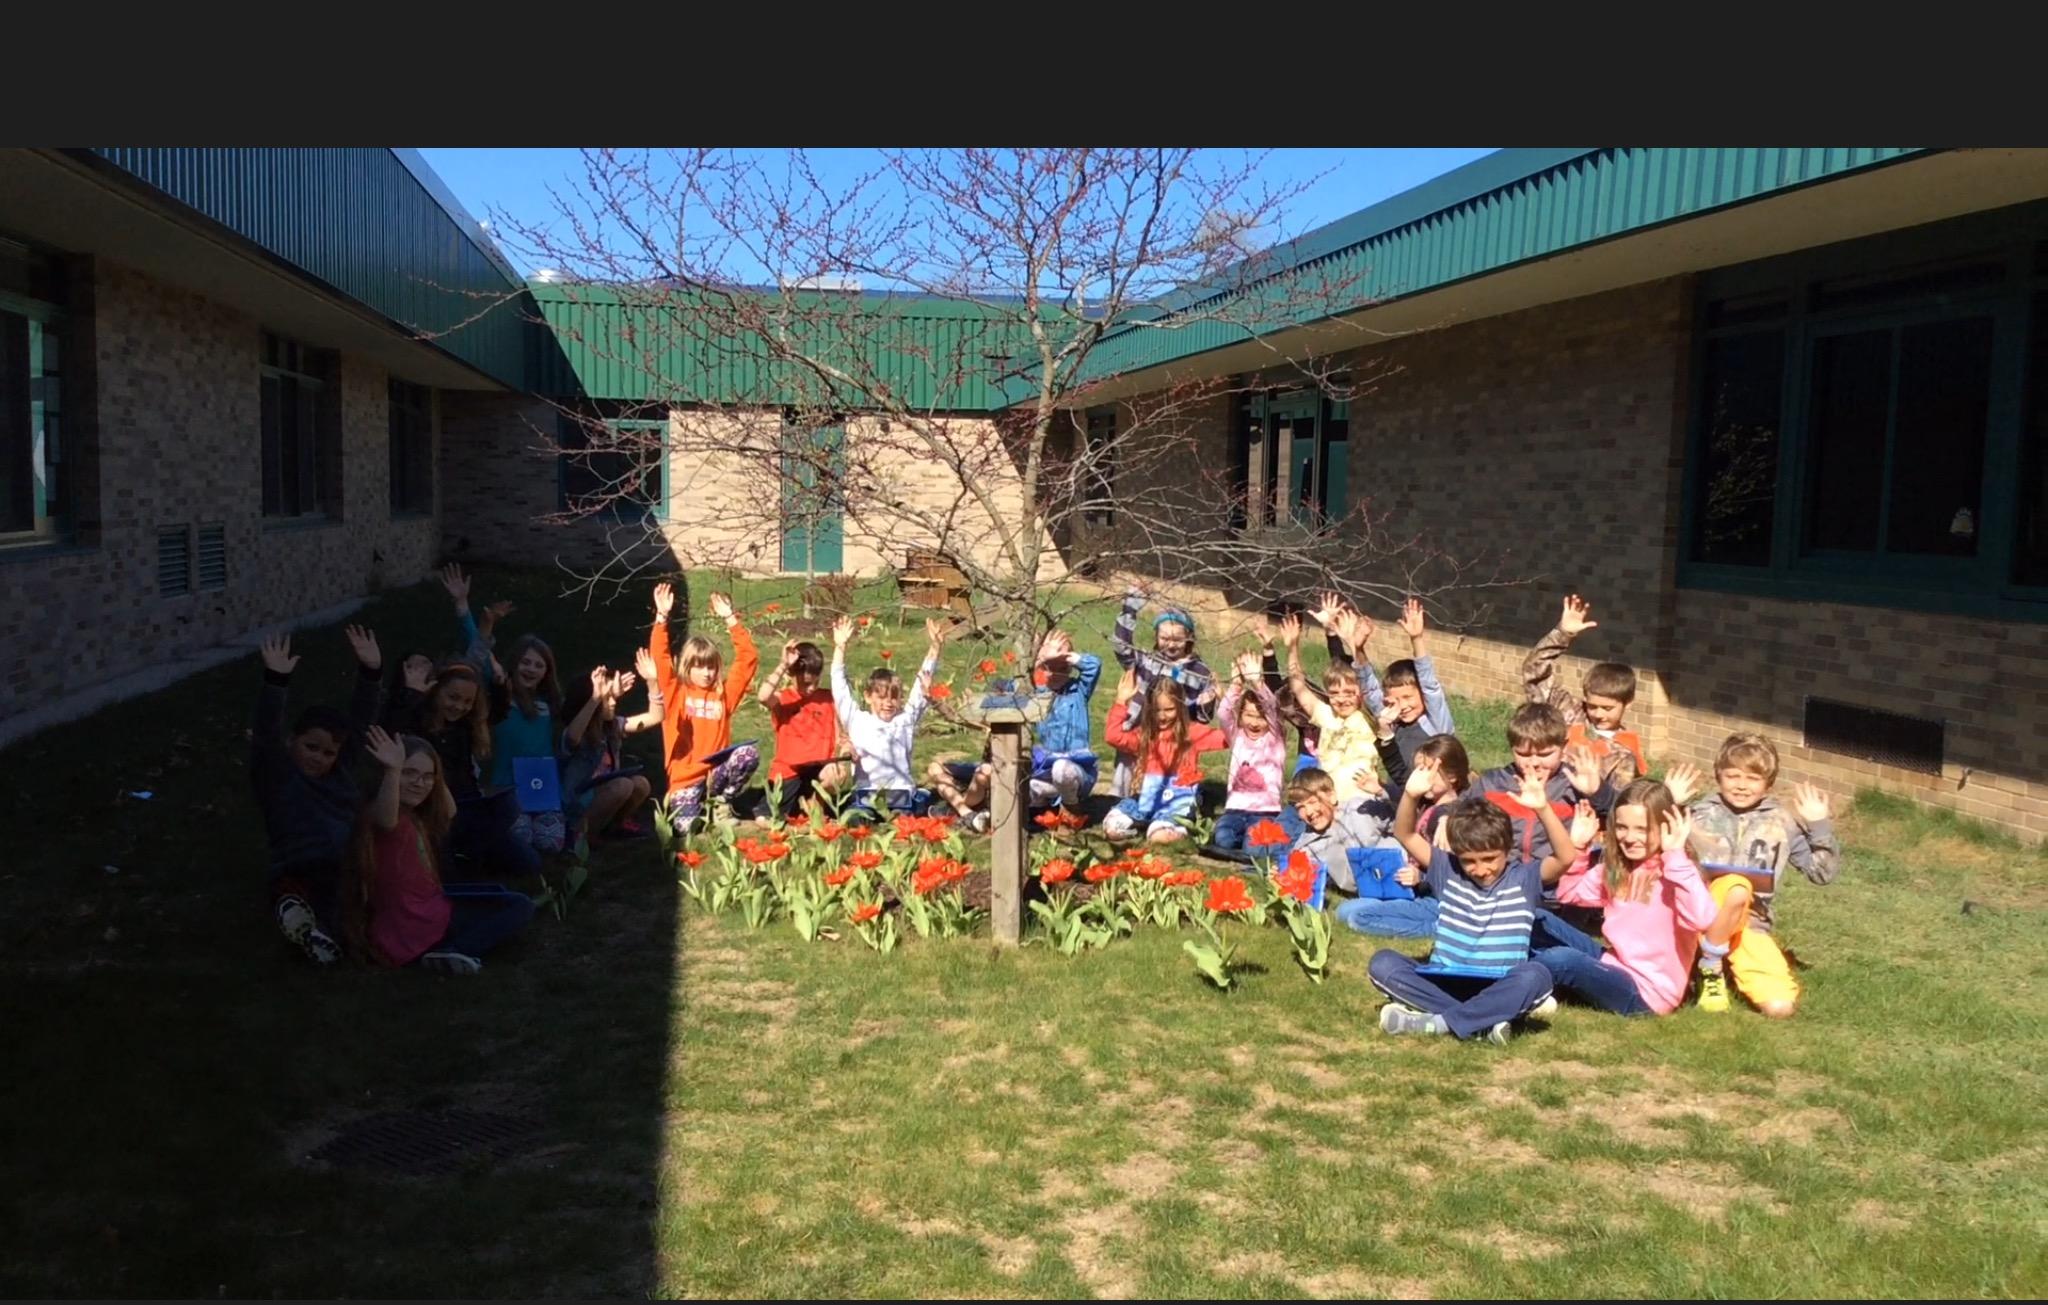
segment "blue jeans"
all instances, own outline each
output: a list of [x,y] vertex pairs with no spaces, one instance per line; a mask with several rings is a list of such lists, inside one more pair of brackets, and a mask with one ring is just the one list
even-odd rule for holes
[[494,885],[477,885],[449,897],[452,913],[448,928],[433,950],[451,951],[474,957],[482,955],[514,937],[530,922],[535,910],[532,899],[522,893],[500,888],[493,892]]
[[910,814],[923,817],[931,806],[934,796],[929,790],[921,788],[906,790],[898,789],[884,790],[868,789],[853,789],[842,815],[842,823],[851,826],[863,826],[874,822],[871,804],[879,792],[886,810],[894,814]]
[[1520,962],[1501,977],[1492,979],[1425,975],[1417,973],[1421,963],[1397,951],[1386,949],[1376,952],[1369,963],[1370,982],[1393,999],[1412,1008],[1441,1016],[1453,1035],[1463,1040],[1484,1032],[1498,1023],[1519,1019],[1551,993],[1553,982],[1547,968],[1532,961]]
[[1265,854],[1280,859],[1304,832],[1303,822],[1292,807],[1283,807],[1280,811],[1267,813],[1238,810],[1226,810],[1217,821],[1212,838],[1213,847],[1227,851],[1248,851],[1246,835],[1251,826],[1263,820],[1276,820],[1287,832],[1287,844],[1267,850]]
[[541,873],[541,856],[529,843],[513,834],[513,822],[519,814],[514,794],[508,789],[494,799],[486,799],[460,803],[449,832],[448,847],[452,860],[461,863],[465,877],[492,879],[526,879]]
[[1557,989],[1599,1010],[1625,1016],[1651,1015],[1655,1012],[1643,1001],[1633,979],[1621,968],[1604,964],[1599,958],[1570,947],[1558,946],[1536,951],[1532,958],[1549,972]]

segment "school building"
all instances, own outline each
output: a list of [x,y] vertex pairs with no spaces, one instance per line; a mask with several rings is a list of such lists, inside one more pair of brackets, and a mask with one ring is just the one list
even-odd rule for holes
[[[1196,424],[1203,449],[1251,494],[1249,510],[1186,502],[1189,531],[1315,540],[1302,526],[1365,498],[1395,521],[1426,522],[1450,556],[1490,556],[1527,585],[1498,591],[1485,622],[1437,640],[1443,677],[1462,693],[1513,695],[1519,658],[1572,590],[1592,598],[1599,623],[1573,661],[1627,660],[1642,672],[1635,717],[1654,755],[1706,761],[1725,732],[1759,728],[1778,741],[1789,777],[1910,794],[2038,840],[2048,832],[2048,149],[1648,149],[1507,149],[1297,240],[1272,259],[1273,276],[1333,271],[1355,299],[1260,334],[1209,322],[1199,288],[1114,331],[1093,358],[1101,424],[1192,381],[1239,378]],[[252,633],[418,579],[438,560],[545,562],[612,547],[608,522],[548,523],[602,468],[543,450],[566,405],[663,430],[729,421],[735,460],[784,436],[774,402],[751,408],[706,376],[681,389],[608,364],[606,309],[587,289],[525,283],[417,157],[383,149],[0,149],[0,744],[113,686],[227,656]],[[734,498],[748,477],[718,455],[692,451],[645,467],[646,546],[758,570],[875,572],[899,564],[896,529],[813,516],[779,530],[736,530],[702,505]],[[1310,357],[1364,382],[1345,404],[1300,389],[1275,360]],[[1001,387],[967,385],[939,402],[994,434]],[[946,304],[883,307],[921,338],[960,327]],[[1214,593],[1210,611],[1256,607],[1267,595]],[[675,392],[702,392],[704,407],[647,407]],[[1376,657],[1400,656],[1399,633],[1384,626]],[[834,437],[871,439],[856,413]]]

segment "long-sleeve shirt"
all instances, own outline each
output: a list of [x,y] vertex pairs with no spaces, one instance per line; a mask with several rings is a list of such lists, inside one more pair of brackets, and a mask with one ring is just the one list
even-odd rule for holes
[[[1201,784],[1203,773],[1200,758],[1202,754],[1226,751],[1231,745],[1219,728],[1190,721],[1187,730],[1187,746],[1176,754],[1174,731],[1163,731],[1155,738],[1150,754],[1139,758],[1141,776],[1162,775],[1179,787],[1193,787]],[[1113,706],[1106,723],[1107,741],[1119,751],[1135,755],[1142,747],[1142,730],[1125,722],[1124,715]]]
[[713,769],[706,759],[730,746],[732,717],[749,694],[758,665],[757,647],[745,627],[736,622],[728,626],[735,655],[722,683],[705,688],[690,684],[675,669],[666,620],[657,616],[650,635],[650,652],[657,669],[658,686],[663,699],[663,746],[669,791],[684,789],[705,781]]
[[[1547,859],[1553,849],[1547,833],[1537,813],[1521,804],[1518,795],[1523,781],[1510,764],[1482,773],[1468,792],[1498,805],[1511,817],[1519,855],[1538,862]],[[1546,785],[1546,794],[1561,823],[1569,825],[1578,800],[1587,800],[1604,822],[1609,816],[1619,791],[1611,784],[1605,782],[1592,794],[1581,794],[1562,769],[1552,773]]]
[[1294,850],[1305,851],[1325,867],[1333,883],[1346,892],[1358,891],[1348,854],[1352,848],[1400,850],[1401,845],[1392,835],[1394,812],[1384,801],[1376,800],[1355,806],[1336,808],[1329,825],[1320,831],[1306,828],[1294,845]]
[[269,876],[308,871],[330,877],[338,867],[349,841],[361,799],[354,773],[363,748],[366,730],[377,722],[383,687],[379,672],[360,667],[349,709],[350,733],[331,768],[317,779],[305,775],[293,761],[285,734],[285,718],[290,674],[266,670],[258,697],[251,739],[249,767],[254,795],[265,825],[269,851]]
[[1263,734],[1254,738],[1240,729],[1237,716],[1246,691],[1234,685],[1223,697],[1217,717],[1222,732],[1232,747],[1228,768],[1226,811],[1279,812],[1283,806],[1286,742],[1277,717],[1276,699],[1262,683],[1251,690],[1253,698],[1269,725]]
[[1693,802],[1688,812],[1693,827],[1687,850],[1707,876],[1747,869],[1769,873],[1750,876],[1753,888],[1748,925],[1768,934],[1775,926],[1774,902],[1785,868],[1796,868],[1813,884],[1824,886],[1835,879],[1839,866],[1839,847],[1830,821],[1804,822],[1770,795],[1745,812],[1735,812],[1717,793]]
[[1582,699],[1559,684],[1558,663],[1574,637],[1560,628],[1553,628],[1533,646],[1520,665],[1526,700],[1550,705],[1560,712],[1570,728],[1568,745],[1585,744],[1601,761],[1603,777],[1617,791],[1648,771],[1641,740],[1632,730],[1601,731],[1592,727]]
[[1378,753],[1372,721],[1362,710],[1340,718],[1325,702],[1316,701],[1309,714],[1319,733],[1316,759],[1319,767],[1329,773],[1336,788],[1336,799],[1339,805],[1353,805],[1369,792],[1356,781],[1359,770],[1371,771]]
[[[1418,684],[1424,702],[1424,715],[1410,726],[1397,727],[1397,735],[1401,735],[1404,756],[1412,761],[1414,750],[1429,737],[1456,733],[1447,696],[1435,672],[1433,659],[1425,654],[1413,658]],[[1360,678],[1362,693],[1368,712],[1375,717],[1385,708],[1385,692],[1364,649],[1360,648],[1353,665]]]
[[[1582,851],[1557,884],[1557,899],[1564,904],[1602,909],[1602,932],[1611,948],[1600,961],[1629,975],[1644,1003],[1658,1014],[1668,1014],[1679,1005],[1696,958],[1699,938],[1716,916],[1716,905],[1685,849],[1673,847],[1630,870],[1619,895],[1610,890],[1598,848]],[[1645,879],[1651,881],[1646,902],[1636,889]]]
[[1134,642],[1136,619],[1145,602],[1144,595],[1134,591],[1127,594],[1113,629],[1112,648],[1118,664],[1127,670],[1135,666],[1138,672],[1140,696],[1131,701],[1139,702],[1154,680],[1163,677],[1179,682],[1186,691],[1190,720],[1205,722],[1211,719],[1215,704],[1212,695],[1216,686],[1216,677],[1203,660],[1192,652],[1177,660],[1170,660],[1154,651],[1136,649]]
[[912,752],[916,728],[928,705],[927,684],[936,670],[936,657],[926,657],[903,704],[895,716],[887,720],[859,705],[846,674],[843,656],[835,655],[830,672],[835,708],[848,737],[855,759],[854,787],[858,790],[909,791],[918,788],[912,769]]
[[1035,741],[1039,747],[1050,753],[1065,755],[1088,751],[1092,748],[1091,701],[1100,679],[1102,664],[1098,656],[1084,653],[1075,657],[1073,667],[1061,688],[1056,692],[1041,686],[1039,690],[1052,696],[1046,716],[1037,726]]

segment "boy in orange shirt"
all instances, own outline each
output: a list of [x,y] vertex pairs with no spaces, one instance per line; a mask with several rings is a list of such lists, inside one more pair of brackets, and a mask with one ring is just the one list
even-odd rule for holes
[[[751,687],[758,664],[757,648],[735,613],[729,596],[714,592],[708,597],[714,614],[724,620],[735,650],[731,675],[722,677],[723,658],[716,646],[701,636],[692,635],[672,660],[667,623],[675,599],[671,586],[664,582],[654,588],[656,616],[649,641],[664,705],[663,734],[664,762],[668,780],[666,801],[673,824],[693,831],[700,827],[708,797],[715,820],[731,820],[731,800],[758,766],[759,751],[752,743],[731,747],[731,720]],[[721,753],[727,753],[714,767],[709,758]]]
[[1628,665],[1603,662],[1590,667],[1583,680],[1581,697],[1555,684],[1558,659],[1580,633],[1597,627],[1598,622],[1589,619],[1590,605],[1576,593],[1565,598],[1558,626],[1540,639],[1521,664],[1527,700],[1554,706],[1569,726],[1565,746],[1586,746],[1599,761],[1603,778],[1615,793],[1649,772],[1639,735],[1622,727],[1624,716],[1636,693],[1636,675]]

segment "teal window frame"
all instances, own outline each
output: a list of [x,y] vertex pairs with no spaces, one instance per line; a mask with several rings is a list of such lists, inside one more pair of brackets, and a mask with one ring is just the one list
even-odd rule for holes
[[[627,431],[658,429],[662,434],[659,454],[653,467],[642,469],[644,488],[648,474],[654,478],[650,499],[637,514],[629,508],[623,496],[615,496],[601,509],[601,515],[620,521],[633,519],[667,521],[669,516],[671,441],[670,420],[666,418],[578,418],[565,414],[560,419],[581,434],[592,421],[601,422],[614,436]],[[590,456],[626,456],[618,450],[570,448],[567,440],[562,440],[563,450],[557,458],[557,508],[565,513],[579,510],[572,497],[570,481],[572,461],[582,457],[587,467]]]
[[[2048,587],[2014,581],[2026,487],[2021,482],[2030,424],[2048,419],[2027,409],[2031,369],[2048,363],[2048,317],[2039,307],[2048,282],[2048,204],[2033,203],[1707,273],[1697,282],[1676,577],[1678,588],[2048,623]],[[1975,555],[1964,557],[1886,552],[1882,525],[1873,551],[1804,550],[1813,472],[1813,363],[1820,340],[1849,331],[1887,329],[1894,333],[1893,383],[1896,387],[1899,333],[1908,326],[1980,316],[1991,318],[1990,375]],[[1713,341],[1766,331],[1783,332],[1783,364],[1769,558],[1758,566],[1699,559],[1699,504],[1707,432],[1706,358]],[[1979,261],[2001,266],[1996,279],[1958,289],[1905,295],[1895,302],[1828,308],[1816,289],[1826,283],[1898,272],[1935,262],[1963,266]],[[1723,325],[1714,322],[1714,306],[1732,301],[1782,301],[1783,309]],[[1880,501],[1888,505],[1895,473],[1889,450],[1896,413],[1888,403],[1886,463]]]
[[24,374],[17,379],[27,394],[27,423],[20,435],[28,442],[25,450],[0,450],[0,456],[20,457],[28,482],[26,519],[16,526],[0,515],[0,542],[47,542],[66,535],[70,529],[69,496],[57,475],[65,445],[60,432],[62,418],[62,378],[58,368],[45,365],[52,353],[62,359],[62,348],[51,348],[63,339],[64,314],[60,305],[0,290],[0,315],[24,319]]

